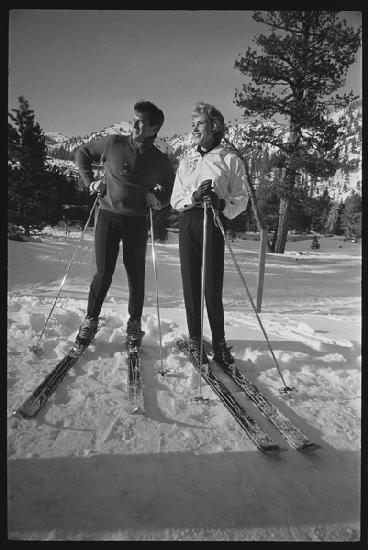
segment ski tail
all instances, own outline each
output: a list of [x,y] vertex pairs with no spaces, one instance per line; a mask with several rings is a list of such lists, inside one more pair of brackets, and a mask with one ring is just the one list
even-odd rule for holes
[[36,388],[29,397],[25,400],[23,404],[12,412],[12,416],[25,419],[33,419],[44,406],[73,365],[77,362],[81,354],[85,351],[88,346],[88,344],[82,346],[76,343],[73,347],[57,364],[54,368]]
[[193,365],[200,373],[205,381],[219,398],[230,413],[237,422],[243,429],[251,440],[260,451],[266,452],[281,451],[280,446],[268,435],[248,412],[236,400],[232,394],[228,389],[216,376],[210,366],[204,370],[194,359],[189,348],[188,342],[184,340],[178,340],[176,343],[178,349],[186,355]]
[[142,378],[140,355],[139,356],[140,345],[134,344],[127,342],[127,395],[128,401],[132,407],[131,414],[145,414],[144,401],[143,379]]
[[[321,448],[321,445],[317,444],[312,441],[297,427],[286,417],[282,414],[274,404],[251,382],[241,373],[235,364],[228,365],[219,364],[224,371],[251,400],[259,409],[264,416],[277,428],[280,433],[292,447],[299,451],[304,452],[312,451]],[[208,355],[213,355],[213,349],[210,343],[206,341],[204,345],[205,350]]]

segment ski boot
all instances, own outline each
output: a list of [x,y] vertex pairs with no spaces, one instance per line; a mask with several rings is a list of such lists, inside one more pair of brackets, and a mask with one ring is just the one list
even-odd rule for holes
[[217,363],[224,367],[228,367],[236,362],[230,351],[233,348],[228,347],[225,340],[222,340],[217,342],[213,343],[213,349],[214,351],[213,360]]
[[193,359],[197,364],[202,366],[202,369],[204,366],[204,370],[208,370],[208,358],[206,353],[204,349],[202,349],[202,358],[200,357],[201,353],[200,354],[201,350],[200,340],[199,338],[191,337],[193,338],[189,338],[189,350],[191,355]]
[[126,342],[127,346],[133,346],[140,347],[143,337],[145,333],[141,329],[141,320],[128,320],[126,332]]
[[78,334],[76,338],[76,342],[77,344],[86,346],[90,344],[96,333],[98,329],[98,319],[91,318],[86,316],[84,320],[80,326]]

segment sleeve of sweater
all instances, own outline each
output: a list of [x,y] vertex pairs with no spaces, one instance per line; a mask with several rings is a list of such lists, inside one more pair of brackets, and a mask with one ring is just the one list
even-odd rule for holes
[[92,166],[93,163],[100,163],[104,161],[104,155],[108,145],[111,136],[106,136],[98,140],[89,142],[80,147],[77,151],[75,157],[79,172],[84,183],[88,188],[94,180]]

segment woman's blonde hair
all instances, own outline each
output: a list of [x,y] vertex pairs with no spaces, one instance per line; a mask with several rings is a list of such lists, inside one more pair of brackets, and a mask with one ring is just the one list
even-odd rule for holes
[[203,102],[197,102],[194,107],[192,111],[192,117],[197,116],[203,113],[206,115],[210,122],[213,129],[215,140],[215,144],[218,145],[221,141],[224,135],[225,131],[225,127],[224,118],[221,112],[214,106],[210,104]]

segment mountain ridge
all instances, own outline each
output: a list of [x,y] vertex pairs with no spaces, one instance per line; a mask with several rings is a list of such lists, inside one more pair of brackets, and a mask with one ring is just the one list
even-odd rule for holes
[[[347,107],[331,113],[331,118],[336,122],[343,124],[344,132],[344,138],[339,142],[341,162],[341,167],[332,178],[322,181],[314,182],[312,192],[319,195],[327,188],[330,196],[336,201],[345,200],[347,196],[353,192],[362,193],[362,100],[356,100]],[[77,148],[84,144],[107,135],[116,134],[127,135],[131,133],[132,123],[128,121],[121,121],[109,125],[100,130],[95,131],[83,136],[67,137],[58,132],[45,132],[46,143],[49,155],[48,160],[50,164],[57,165],[61,168],[76,170],[76,166],[73,160],[58,158],[58,151],[72,157]],[[158,149],[169,155],[175,167],[183,156],[189,153],[193,148],[191,133],[176,134],[171,137],[158,137],[155,142]],[[245,134],[250,126],[254,127],[255,121],[229,125],[229,135],[235,137],[235,127]],[[270,124],[281,132],[285,132],[285,125],[271,121],[265,124]]]

